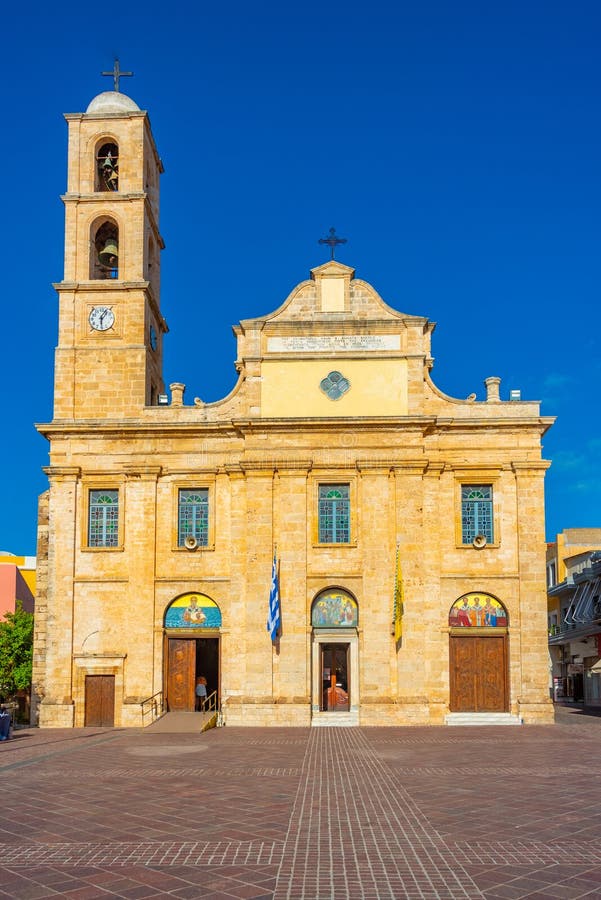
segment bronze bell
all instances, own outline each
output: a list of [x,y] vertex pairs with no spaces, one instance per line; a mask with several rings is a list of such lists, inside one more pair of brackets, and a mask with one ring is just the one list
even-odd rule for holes
[[118,245],[115,238],[109,237],[106,241],[103,250],[98,253],[99,262],[104,266],[114,268],[117,266],[118,258]]

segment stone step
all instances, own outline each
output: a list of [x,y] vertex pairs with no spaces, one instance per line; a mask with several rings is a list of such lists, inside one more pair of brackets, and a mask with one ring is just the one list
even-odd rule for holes
[[501,725],[523,725],[522,719],[509,713],[479,713],[467,712],[465,713],[449,713],[445,718],[445,724],[451,726],[471,726],[492,725],[496,726]]
[[217,715],[217,711],[207,712],[178,712],[167,712],[146,728],[145,732],[178,734],[179,733],[199,733],[213,727],[216,723]]
[[311,725],[314,727],[355,727],[359,725],[357,712],[321,712],[312,714]]

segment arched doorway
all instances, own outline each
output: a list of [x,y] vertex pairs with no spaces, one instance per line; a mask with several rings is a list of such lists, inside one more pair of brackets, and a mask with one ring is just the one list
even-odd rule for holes
[[343,715],[345,724],[358,724],[359,694],[358,661],[358,605],[354,597],[346,591],[338,588],[332,588],[319,593],[312,603],[311,622],[313,631],[312,688],[312,720],[314,724],[340,724]]
[[168,711],[180,711],[193,712],[199,705],[195,691],[196,685],[200,679],[205,679],[208,697],[216,691],[218,703],[220,686],[220,647],[219,630],[221,626],[221,612],[216,603],[206,595],[193,591],[176,598],[168,607],[165,614],[164,691]]
[[509,712],[509,698],[507,612],[498,599],[484,592],[469,592],[454,602],[449,613],[450,639],[450,712]]

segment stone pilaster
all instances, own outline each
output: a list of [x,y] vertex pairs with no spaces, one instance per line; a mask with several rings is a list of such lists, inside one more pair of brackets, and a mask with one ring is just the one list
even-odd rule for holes
[[517,523],[517,531],[519,566],[519,623],[516,629],[511,622],[510,640],[512,644],[519,641],[519,647],[511,650],[519,654],[521,683],[517,692],[517,711],[525,723],[553,723],[553,712],[548,690],[549,664],[545,563],[544,504],[544,474],[549,465],[545,460],[536,461],[514,462],[512,466],[516,480],[517,504],[520,514]]
[[74,709],[72,689],[72,670],[75,557],[79,523],[77,490],[80,467],[55,466],[44,469],[50,480],[48,516],[51,526],[49,534],[48,551],[47,627],[45,661],[44,695],[39,707],[39,722],[41,726],[72,727],[74,723]]

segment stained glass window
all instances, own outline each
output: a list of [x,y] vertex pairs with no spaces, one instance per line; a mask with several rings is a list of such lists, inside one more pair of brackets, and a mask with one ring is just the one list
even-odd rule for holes
[[331,371],[320,383],[320,388],[330,399],[335,400],[339,399],[345,393],[350,389],[350,382],[339,371]]
[[119,525],[119,490],[91,490],[89,496],[89,512],[88,547],[118,547],[119,539],[118,529]]
[[319,543],[350,543],[350,486],[346,483],[336,485],[319,485],[319,508],[318,512],[319,526]]
[[461,489],[462,544],[471,544],[477,536],[482,535],[489,544],[494,540],[493,524],[493,502],[492,485],[463,485]]
[[208,546],[208,488],[201,489],[180,489],[178,507],[178,546],[185,546],[186,538],[191,537],[195,538],[199,546]]

